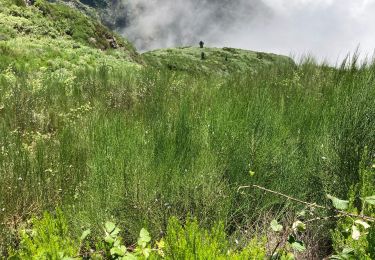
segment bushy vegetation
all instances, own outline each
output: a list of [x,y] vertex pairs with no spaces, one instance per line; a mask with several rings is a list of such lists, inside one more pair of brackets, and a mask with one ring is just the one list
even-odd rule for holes
[[104,226],[102,237],[90,241],[91,230],[85,230],[79,239],[72,238],[67,228],[67,223],[61,211],[58,210],[56,217],[46,212],[41,219],[34,218],[29,225],[20,230],[20,240],[17,250],[11,249],[9,256],[10,259],[78,259],[82,258],[89,259],[138,259],[139,257],[143,259],[204,259],[264,259],[266,256],[264,241],[259,241],[256,238],[250,241],[246,248],[239,250],[231,250],[228,245],[223,224],[216,224],[210,233],[199,226],[197,220],[189,221],[183,227],[177,219],[172,218],[168,225],[168,235],[155,243],[151,248],[151,237],[147,230],[143,229],[141,230],[136,244],[128,247],[124,245],[120,236],[121,229],[112,222],[106,222]]
[[215,224],[211,230],[205,230],[201,228],[196,220],[192,221],[188,220],[184,228],[175,217],[170,219],[167,229],[167,234],[165,238],[165,253],[167,258],[176,259],[193,259],[195,258],[202,259],[263,259],[266,257],[265,240],[258,240],[255,236],[242,250],[236,251],[231,249],[227,240],[225,230],[223,224]]
[[[216,56],[235,64],[222,66],[219,60],[211,63],[209,51],[205,61],[200,61],[200,53],[174,61],[174,56],[153,57],[152,61],[144,55],[146,67],[136,54],[125,48],[102,50],[86,41],[92,31],[78,28],[76,36],[64,33],[61,26],[72,19],[61,6],[38,1],[35,6],[28,7],[2,0],[0,18],[0,78],[0,250],[4,256],[35,257],[45,254],[83,258],[93,250],[100,257],[122,257],[139,252],[138,256],[161,257],[161,246],[166,258],[189,258],[193,256],[242,259],[258,258],[275,253],[281,259],[291,259],[291,254],[310,259],[335,254],[339,257],[373,258],[374,230],[349,215],[339,218],[326,218],[321,221],[310,221],[307,213],[305,233],[284,237],[281,227],[290,234],[287,226],[294,223],[304,206],[256,189],[238,190],[239,186],[256,184],[330,209],[334,197],[342,198],[348,212],[375,217],[373,204],[360,200],[374,195],[375,115],[375,65],[358,65],[355,58],[336,68],[317,64],[309,58],[297,65],[287,58],[228,49],[218,51]],[[330,213],[329,209],[321,208],[313,212],[310,207],[311,218]],[[104,224],[107,240],[103,236],[103,224],[107,221],[116,222],[121,231]],[[189,64],[186,70],[165,66],[170,63]],[[227,52],[237,52],[235,61],[221,55]],[[56,214],[42,214],[60,208]],[[210,63],[206,70],[201,62]]]
[[19,244],[16,251],[13,247],[10,250],[10,259],[62,259],[70,256],[74,256],[78,253],[74,239],[70,237],[67,223],[61,211],[57,211],[56,217],[51,216],[49,213],[44,213],[44,217],[40,219],[34,218],[30,221],[29,225],[20,229],[19,238],[20,236]]

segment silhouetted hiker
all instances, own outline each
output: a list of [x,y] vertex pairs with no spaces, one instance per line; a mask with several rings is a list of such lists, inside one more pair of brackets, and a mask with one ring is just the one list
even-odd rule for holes
[[203,51],[201,54],[201,60],[205,60],[206,58],[205,53]]
[[200,48],[204,48],[204,42],[202,41],[199,42]]

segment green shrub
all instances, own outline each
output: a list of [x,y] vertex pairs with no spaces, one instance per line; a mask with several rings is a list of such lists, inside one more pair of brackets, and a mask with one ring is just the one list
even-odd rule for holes
[[67,222],[61,211],[57,210],[55,215],[45,212],[42,218],[33,218],[28,226],[21,230],[20,231],[20,237],[19,248],[10,252],[12,259],[41,259],[39,260],[48,259],[62,259],[65,257],[74,257],[78,252],[76,242],[75,240],[71,238],[68,228]]
[[246,247],[239,251],[233,253],[231,252],[227,255],[230,257],[228,258],[233,260],[252,259],[256,260],[257,259],[266,259],[266,239],[260,240],[257,238],[255,238],[250,241]]
[[229,247],[224,230],[224,226],[221,224],[216,225],[215,227],[208,231],[200,228],[198,222],[195,220],[188,220],[184,228],[175,217],[169,221],[167,232],[167,236],[165,238],[167,255],[174,259],[193,259],[195,256],[201,259],[207,259],[210,257],[217,258],[226,254]]
[[201,228],[196,220],[188,220],[183,227],[177,219],[178,218],[171,218],[168,225],[167,234],[165,238],[165,247],[167,259],[236,259],[263,259],[266,255],[264,242],[260,242],[255,239],[250,242],[245,249],[238,251],[240,252],[231,251],[224,229],[224,225],[221,223],[215,225],[209,230]]

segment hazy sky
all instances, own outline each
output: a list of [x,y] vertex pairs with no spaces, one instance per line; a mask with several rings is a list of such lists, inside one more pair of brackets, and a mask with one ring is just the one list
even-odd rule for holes
[[185,45],[197,45],[200,39],[204,40],[207,45],[220,47],[226,46],[298,56],[305,54],[312,54],[320,60],[326,59],[332,63],[355,50],[358,45],[362,54],[372,55],[375,48],[375,0],[215,0],[127,0],[130,25],[123,30],[123,34],[132,39],[140,50],[145,50]]

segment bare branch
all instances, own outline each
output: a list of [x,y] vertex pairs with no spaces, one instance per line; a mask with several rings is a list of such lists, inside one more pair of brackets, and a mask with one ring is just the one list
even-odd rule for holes
[[[250,186],[240,186],[237,191],[239,191],[242,189],[253,188],[251,187],[256,188],[282,197],[286,198],[289,200],[297,202],[308,206],[312,208],[319,208],[328,210],[332,210],[332,208],[327,207],[314,203],[310,203],[287,195],[282,193],[265,188],[258,185],[252,185]],[[372,217],[355,214],[335,209],[333,209],[334,211],[342,216],[347,216],[351,217],[358,218],[371,222],[375,222],[375,218]],[[338,217],[340,215],[338,215],[334,217]],[[329,217],[327,219],[331,218],[333,217]],[[314,219],[317,220],[319,219]]]

